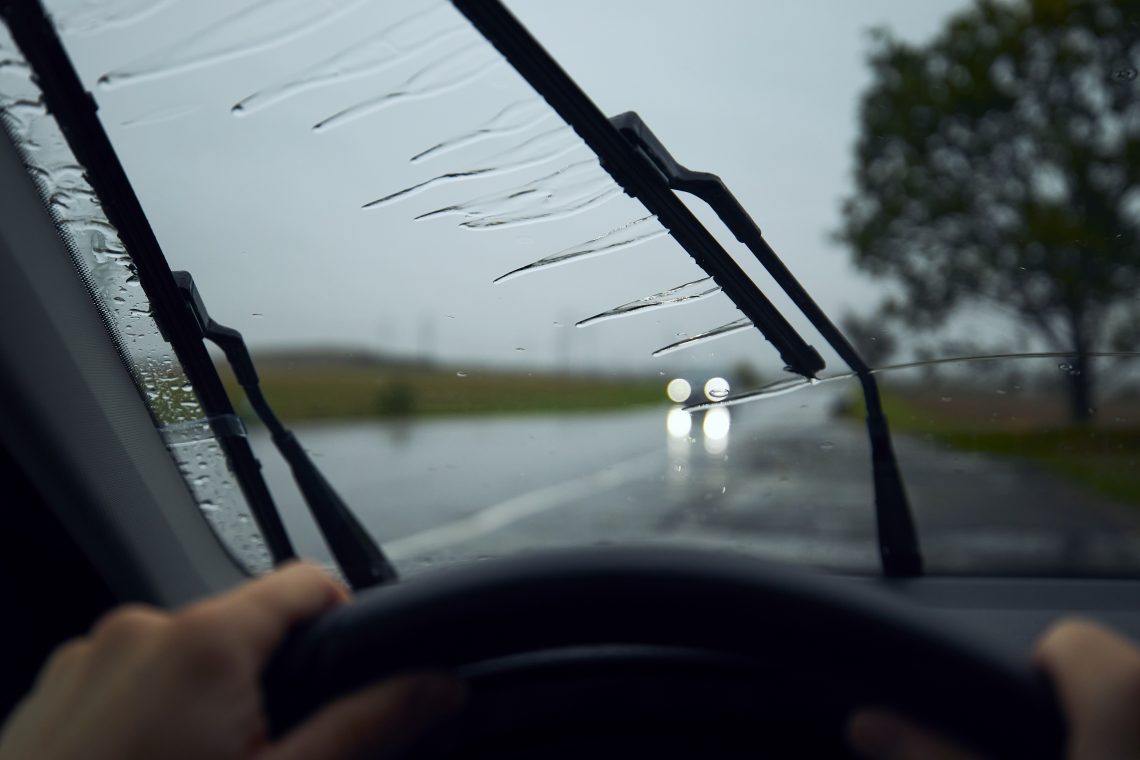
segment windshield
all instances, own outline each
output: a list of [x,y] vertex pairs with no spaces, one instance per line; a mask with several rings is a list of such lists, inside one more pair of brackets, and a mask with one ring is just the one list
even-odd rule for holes
[[[850,572],[877,569],[873,487],[859,383],[764,271],[700,201],[681,197],[828,365],[814,386],[784,372],[780,356],[640,202],[622,192],[575,133],[450,4],[429,2],[201,3],[61,0],[47,3],[173,268],[191,270],[216,319],[241,330],[253,348],[266,395],[401,570],[566,543],[661,541],[712,544]],[[1028,3],[878,2],[839,10],[828,4],[721,3],[702,11],[662,4],[552,4],[518,0],[509,6],[609,117],[634,108],[680,162],[721,175],[807,290],[876,368],[928,570],[936,572],[1132,573],[1140,568],[1133,310],[1137,252],[1135,27],[1108,3],[1075,4],[1058,17]],[[265,435],[254,425],[249,432],[299,552],[323,557],[327,551]]]

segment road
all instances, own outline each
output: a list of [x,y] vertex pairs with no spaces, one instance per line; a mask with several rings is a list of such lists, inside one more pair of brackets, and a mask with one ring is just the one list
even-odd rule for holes
[[[297,433],[327,476],[404,573],[453,562],[545,547],[625,542],[674,542],[709,545],[842,571],[860,572],[877,570],[869,448],[861,425],[834,416],[835,403],[849,391],[834,384],[732,408],[727,431],[723,415],[692,415],[687,435],[682,414],[668,423],[666,408],[619,413],[457,419],[299,427]],[[900,436],[895,443],[930,572],[1073,573],[1140,573],[1140,512],[1105,500],[1076,485],[1030,466],[942,448],[928,441]],[[261,432],[252,437],[298,550],[307,556],[328,557],[286,470]]]

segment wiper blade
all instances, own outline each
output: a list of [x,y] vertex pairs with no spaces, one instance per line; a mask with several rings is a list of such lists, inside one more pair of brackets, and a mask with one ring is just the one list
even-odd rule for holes
[[349,583],[356,591],[394,580],[398,575],[385,555],[313,462],[294,434],[284,426],[261,391],[257,372],[242,335],[235,329],[218,324],[209,315],[189,271],[175,271],[173,275],[186,304],[204,337],[223,350],[238,382],[259,418],[269,431],[276,447],[291,468],[295,480],[325,541]]
[[671,189],[687,192],[705,201],[737,239],[749,249],[798,308],[860,380],[867,410],[867,422],[871,451],[877,522],[881,559],[885,574],[891,576],[910,576],[922,574],[922,566],[915,528],[893,447],[877,384],[870,367],[789,270],[764,238],[759,227],[719,177],[715,174],[690,170],[677,162],[635,112],[628,112],[610,119],[613,126],[643,155],[651,162]]
[[[103,211],[131,256],[156,321],[175,352],[210,420],[227,419],[235,413],[196,327],[180,317],[184,309],[168,265],[138,199],[98,117],[94,100],[83,86],[39,0],[0,0],[0,16],[7,24],[10,34],[37,77],[47,109],[54,117],[102,205]],[[268,551],[276,565],[296,556],[248,441],[244,436],[219,434],[218,441],[248,502],[252,516],[263,533]]]
[[[138,199],[98,117],[95,102],[81,82],[39,0],[0,0],[0,15],[38,79],[48,111],[54,116],[138,271],[140,282],[148,297],[157,323],[178,357],[210,419],[230,417],[235,413],[203,341],[208,336],[222,347],[246,391],[285,456],[325,538],[347,579],[357,589],[395,578],[393,568],[308,457],[296,439],[279,422],[257,387],[256,372],[239,333],[210,321],[186,273],[177,284]],[[219,438],[276,565],[296,555],[246,437],[220,434]]]
[[798,333],[673,192],[687,191],[708,203],[738,240],[746,245],[805,316],[860,379],[865,400],[872,461],[880,555],[885,576],[914,576],[922,573],[922,562],[914,525],[876,383],[868,365],[784,265],[746,211],[716,175],[688,170],[675,160],[635,113],[629,112],[609,120],[498,0],[452,0],[453,3],[596,153],[603,166],[620,186],[649,210],[777,349],[789,370],[812,380],[825,365],[821,357]]
[[454,4],[530,83],[578,134],[600,159],[602,165],[626,193],[638,199],[659,221],[776,349],[789,370],[811,379],[826,366],[817,351],[805,341],[689,209],[677,199],[645,156],[635,152],[592,102],[498,0],[453,0]]

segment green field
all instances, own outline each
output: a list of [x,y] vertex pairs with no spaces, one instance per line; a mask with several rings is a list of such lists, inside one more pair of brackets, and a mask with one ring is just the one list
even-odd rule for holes
[[[1047,470],[1084,484],[1102,495],[1140,507],[1140,427],[1126,423],[1134,415],[1121,416],[1106,408],[1099,411],[1097,422],[1085,425],[1072,425],[1064,419],[1063,406],[1057,399],[1049,397],[1027,398],[983,402],[979,396],[961,392],[948,396],[926,394],[910,389],[884,389],[883,402],[892,430],[934,440],[954,448],[1036,463]],[[860,403],[851,405],[850,410],[863,414]],[[940,398],[953,398],[948,404]]]
[[[506,414],[606,410],[665,402],[663,384],[653,379],[519,373],[473,369],[466,371],[418,366],[392,367],[337,364],[285,367],[271,362],[258,362],[262,389],[279,416],[286,421],[313,420],[336,420],[482,414]],[[228,370],[222,372],[223,382],[245,418],[251,417],[239,387]]]

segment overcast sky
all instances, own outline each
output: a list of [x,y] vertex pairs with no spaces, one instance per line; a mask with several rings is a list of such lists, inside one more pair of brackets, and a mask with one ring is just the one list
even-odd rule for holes
[[[558,124],[557,117],[417,162],[408,159],[428,148],[479,129],[512,103],[528,116],[530,90],[449,6],[415,0],[193,0],[49,1],[67,32],[64,38],[92,92],[173,267],[192,270],[215,318],[242,330],[254,346],[333,345],[422,354],[463,364],[606,366],[667,371],[688,366],[732,365],[745,356],[763,369],[779,369],[777,354],[756,334],[740,334],[653,360],[650,351],[739,317],[724,295],[576,329],[573,322],[703,275],[669,237],[493,285],[494,277],[603,235],[645,215],[638,203],[618,194],[582,213],[544,222],[492,229],[461,229],[457,214],[413,221],[420,214],[478,199],[480,208],[512,212],[514,202],[494,201],[547,175],[591,157],[558,135],[542,136]],[[682,164],[722,175],[788,265],[833,317],[875,302],[881,289],[851,270],[846,252],[827,239],[838,223],[840,199],[849,191],[858,97],[868,83],[866,30],[880,25],[909,40],[927,40],[965,0],[804,0],[798,1],[513,0],[509,6],[608,115],[636,109]],[[366,203],[441,175],[476,171],[471,179],[440,182],[396,202],[364,210]],[[605,189],[604,177],[586,165],[581,183],[564,182],[553,188],[564,196]],[[247,99],[321,74],[320,62],[332,59],[342,72],[288,91],[285,99]],[[391,51],[376,46],[377,31],[426,9],[426,14],[395,32]],[[789,307],[790,320],[819,348],[822,342]],[[242,102],[270,105],[235,116],[230,109]],[[418,88],[447,85],[441,93],[415,98]],[[382,69],[375,64],[391,53],[394,62]]]

